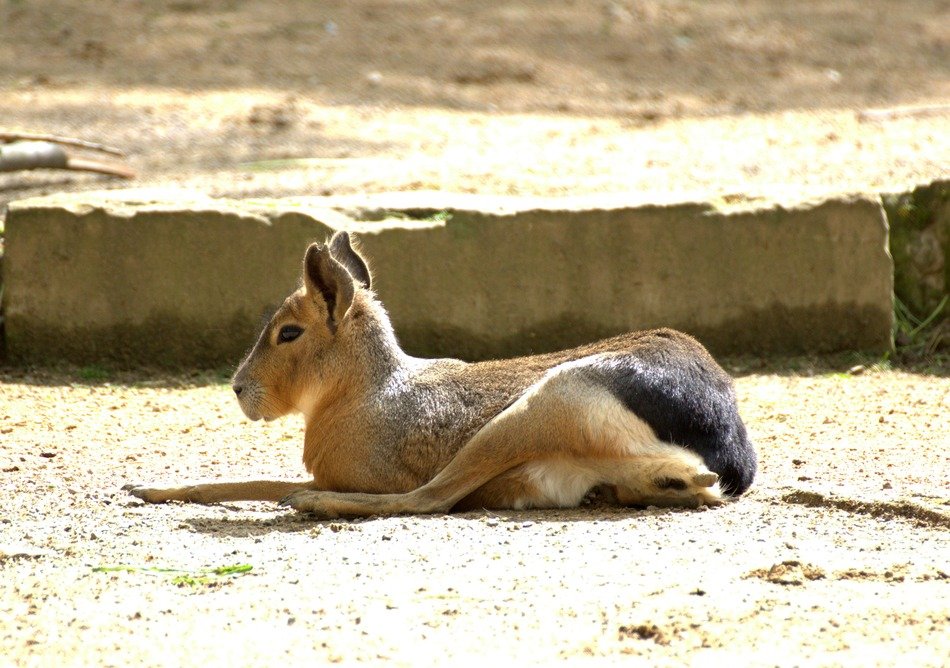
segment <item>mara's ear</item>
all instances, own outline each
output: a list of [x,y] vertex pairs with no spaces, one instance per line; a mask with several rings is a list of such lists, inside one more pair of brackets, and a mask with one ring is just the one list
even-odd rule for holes
[[313,299],[322,300],[326,305],[328,312],[327,324],[331,332],[335,333],[338,325],[352,304],[354,293],[353,278],[344,266],[334,259],[328,246],[314,243],[309,246],[304,259],[303,276],[306,291]]
[[329,243],[331,253],[334,258],[344,266],[354,279],[360,283],[364,288],[370,288],[371,280],[369,269],[364,259],[353,247],[349,233],[345,231],[338,231],[332,237]]

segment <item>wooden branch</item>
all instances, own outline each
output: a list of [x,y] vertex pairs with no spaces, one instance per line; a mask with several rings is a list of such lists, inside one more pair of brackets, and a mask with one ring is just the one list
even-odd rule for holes
[[0,145],[0,172],[8,172],[37,169],[60,169],[91,172],[124,178],[134,178],[135,172],[123,165],[113,164],[91,159],[71,157],[61,145],[43,141],[25,141],[10,144]]
[[0,132],[0,143],[6,143],[24,141],[33,141],[46,142],[66,146],[72,146],[124,157],[125,153],[119,149],[100,144],[77,139],[44,134],[26,133],[18,133]]
[[41,168],[60,169],[66,169],[68,165],[68,157],[66,151],[60,146],[52,143],[31,141],[9,144],[0,146],[0,172],[8,172]]

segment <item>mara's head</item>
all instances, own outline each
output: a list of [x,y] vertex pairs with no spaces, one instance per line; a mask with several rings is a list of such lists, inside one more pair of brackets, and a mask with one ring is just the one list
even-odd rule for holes
[[251,419],[274,419],[295,411],[307,413],[329,393],[337,392],[342,381],[341,371],[361,357],[353,341],[360,339],[360,329],[369,326],[377,305],[370,291],[370,275],[365,261],[353,247],[347,232],[337,232],[327,244],[310,244],[304,257],[302,286],[286,298],[261,333],[258,340],[233,377],[232,387],[245,414]]

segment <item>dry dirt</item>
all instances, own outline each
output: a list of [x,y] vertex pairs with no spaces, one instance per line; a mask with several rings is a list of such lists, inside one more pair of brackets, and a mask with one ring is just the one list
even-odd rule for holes
[[[262,503],[147,506],[121,491],[122,484],[253,477],[296,478],[301,473],[302,423],[293,418],[267,424],[246,422],[222,379],[122,376],[89,382],[102,371],[87,369],[64,373],[7,370],[0,375],[0,516],[0,654],[17,665],[272,665],[277,661],[378,661],[416,665],[502,658],[530,664],[564,658],[621,657],[651,666],[713,661],[712,665],[945,665],[950,635],[950,459],[950,378],[870,368],[860,375],[828,371],[739,375],[740,406],[759,449],[762,473],[752,493],[724,507],[702,511],[639,510],[592,506],[570,511],[481,513],[358,521],[315,521]],[[207,569],[249,564],[251,571],[228,576],[206,575]]]
[[[815,2],[646,0],[475,2],[463,0],[272,2],[164,0],[136,1],[8,0],[0,5],[0,130],[49,132],[122,146],[140,175],[135,185],[182,185],[220,196],[263,196],[433,189],[482,193],[562,195],[604,192],[730,194],[758,195],[778,191],[896,191],[949,174],[950,159],[950,7],[945,0],[820,0]],[[11,199],[65,189],[124,187],[125,181],[47,172],[0,175],[0,209]],[[867,114],[882,109],[898,109],[897,114]]]
[[[679,512],[588,507],[577,510],[316,522],[261,504],[145,507],[119,490],[123,484],[223,478],[292,477],[301,472],[299,421],[248,425],[220,377],[111,376],[96,368],[66,371],[0,369],[0,657],[16,665],[271,665],[279,661],[392,661],[405,665],[513,658],[522,663],[611,658],[635,665],[682,665],[700,660],[741,665],[944,665],[950,650],[950,448],[950,368],[937,366],[924,373],[870,369],[859,375],[779,361],[768,367],[796,372],[738,371],[742,408],[763,460],[759,485],[740,501],[715,510]],[[0,0],[0,129],[71,135],[121,146],[140,175],[133,185],[180,185],[231,197],[432,189],[530,195],[636,192],[760,195],[775,191],[895,191],[950,174],[950,5],[944,0],[709,1],[672,0],[471,2],[446,0],[321,2]],[[60,172],[0,174],[0,212],[11,199],[61,190],[124,187],[126,182]],[[244,564],[250,572],[217,576],[208,569]]]

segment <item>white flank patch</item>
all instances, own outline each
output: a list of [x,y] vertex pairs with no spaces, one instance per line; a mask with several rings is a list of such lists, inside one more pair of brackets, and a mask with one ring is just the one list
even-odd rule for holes
[[581,460],[564,459],[560,460],[534,462],[524,465],[524,470],[531,484],[537,487],[538,495],[534,498],[515,501],[516,510],[531,507],[576,507],[590,489],[601,481],[602,473],[584,464]]

